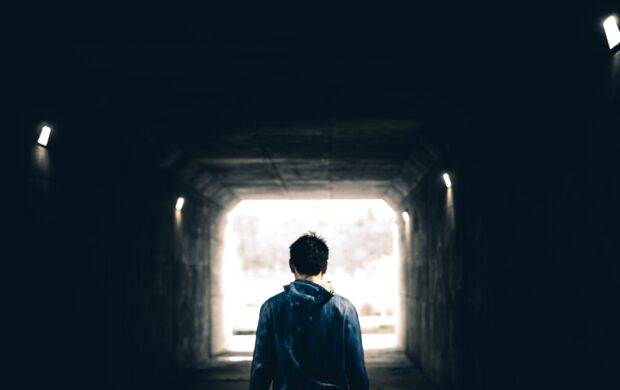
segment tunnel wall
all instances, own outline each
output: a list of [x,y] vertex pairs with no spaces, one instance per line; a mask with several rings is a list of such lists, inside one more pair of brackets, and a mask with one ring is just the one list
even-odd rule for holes
[[[24,208],[15,207],[21,214],[17,226],[21,261],[14,262],[12,283],[4,287],[14,298],[14,339],[12,343],[16,368],[15,375],[30,388],[59,383],[66,388],[160,388],[176,373],[204,365],[210,354],[210,316],[211,270],[209,266],[218,234],[212,234],[222,213],[222,205],[194,193],[171,173],[157,166],[152,157],[132,139],[122,138],[123,130],[110,132],[109,123],[85,132],[86,124],[78,117],[56,113],[46,116],[54,118],[55,129],[47,149],[35,145],[37,123],[26,120],[13,124],[25,135],[16,151],[21,151],[17,172],[26,194]],[[182,212],[175,211],[174,206],[179,194],[187,199]],[[106,139],[98,139],[96,130],[108,130]]]
[[[618,283],[615,238],[619,211],[615,199],[619,196],[617,156],[598,140],[596,150],[581,149],[586,159],[571,162],[568,156],[560,161],[549,161],[542,151],[536,158],[536,165],[508,166],[499,153],[485,162],[468,162],[453,156],[443,161],[443,169],[431,170],[404,204],[412,218],[408,230],[404,229],[408,252],[405,261],[406,352],[440,389],[551,388],[558,385],[571,389],[609,389],[618,385],[612,363],[618,344],[616,306],[613,289]],[[446,170],[452,175],[454,203],[451,207],[440,174]],[[503,184],[489,178],[507,178],[511,179]],[[555,172],[552,178],[542,173]],[[546,169],[538,171],[544,161]]]
[[181,213],[173,209],[177,193],[174,183],[158,178],[156,174],[145,178],[143,170],[140,177],[128,177],[118,197],[125,198],[127,189],[141,204],[137,210],[130,202],[120,207],[114,222],[116,226],[107,265],[110,269],[105,283],[108,287],[106,325],[105,331],[109,336],[107,367],[119,367],[119,387],[132,383],[135,387],[152,386],[166,380],[171,373],[194,368],[205,363],[209,356],[209,326],[210,272],[209,263],[211,247],[210,232],[210,221],[219,210],[194,197],[185,195],[186,201]]
[[458,382],[457,372],[451,372],[458,366],[456,362],[458,346],[460,300],[462,292],[462,253],[454,223],[454,206],[448,196],[448,190],[441,184],[441,172],[432,169],[406,201],[404,207],[410,216],[410,220],[404,228],[406,246],[408,255],[405,261],[404,274],[405,295],[404,297],[407,322],[405,330],[406,338],[406,349],[434,380],[439,385],[443,385],[447,378]]
[[[612,56],[602,50],[574,46],[572,55],[581,55],[581,62],[568,64],[543,51],[535,69],[499,87],[485,86],[496,100],[487,100],[484,115],[473,115],[466,136],[457,139],[446,154],[408,195],[402,205],[412,217],[409,227],[402,229],[406,253],[405,264],[407,353],[433,382],[441,389],[519,389],[527,388],[606,389],[619,387],[613,366],[618,345],[618,322],[613,287],[619,284],[616,239],[618,231],[620,188],[620,162],[613,146],[618,144],[618,125],[620,121],[619,54]],[[447,202],[447,190],[440,177],[444,171],[452,176],[453,203]]]

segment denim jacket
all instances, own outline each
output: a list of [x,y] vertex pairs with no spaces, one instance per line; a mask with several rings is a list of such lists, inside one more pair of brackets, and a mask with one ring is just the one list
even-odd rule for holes
[[250,390],[268,389],[273,380],[273,390],[338,389],[360,389],[367,390],[369,386],[365,363],[358,315],[353,305],[346,298],[334,294],[317,284],[304,280],[297,280],[284,287],[285,291],[270,298],[261,307],[251,372]]

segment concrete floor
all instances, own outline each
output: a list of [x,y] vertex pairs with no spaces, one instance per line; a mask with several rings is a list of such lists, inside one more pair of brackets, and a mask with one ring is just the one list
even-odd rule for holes
[[[435,389],[425,378],[414,364],[399,351],[370,351],[367,355],[367,366],[371,388],[375,390],[407,389],[412,390],[428,390]],[[181,379],[171,390],[196,390],[200,389],[219,390],[236,390],[247,389],[251,362],[247,361],[236,362],[220,361],[207,368],[191,373]]]

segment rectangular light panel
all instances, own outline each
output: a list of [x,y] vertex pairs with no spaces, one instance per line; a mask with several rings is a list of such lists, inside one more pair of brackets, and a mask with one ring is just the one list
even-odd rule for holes
[[51,128],[48,126],[43,126],[41,132],[37,141],[38,144],[45,147],[48,143],[51,132]]
[[175,207],[177,211],[178,210],[181,211],[184,205],[184,201],[185,201],[183,197],[179,197],[177,200]]
[[620,30],[618,26],[618,19],[612,15],[607,18],[603,23],[603,25],[609,46],[610,49],[614,49],[620,42]]

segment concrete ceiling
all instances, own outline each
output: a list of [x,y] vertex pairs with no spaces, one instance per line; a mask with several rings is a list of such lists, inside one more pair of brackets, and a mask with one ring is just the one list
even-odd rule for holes
[[229,203],[234,199],[382,198],[395,207],[421,175],[439,156],[445,147],[435,133],[443,130],[435,109],[437,90],[426,79],[421,66],[405,69],[411,62],[393,55],[377,58],[359,56],[353,64],[348,56],[327,55],[310,58],[302,65],[285,53],[247,58],[225,58],[215,65],[209,63],[211,57],[197,56],[194,47],[170,52],[170,47],[142,47],[128,59],[126,51],[107,47],[105,56],[100,48],[87,50],[89,60],[98,71],[117,75],[109,82],[125,92],[117,99],[149,119],[147,126],[160,134],[163,141],[170,146],[178,161],[172,164],[179,177],[203,195],[222,203]]
[[[199,193],[224,205],[239,199],[276,198],[384,198],[394,207],[428,168],[437,160],[447,146],[446,135],[458,127],[459,115],[454,110],[452,92],[459,91],[451,59],[457,52],[448,53],[440,43],[452,33],[438,28],[432,18],[443,21],[438,13],[414,13],[400,21],[386,20],[377,25],[333,23],[318,30],[315,24],[296,26],[293,19],[278,25],[248,25],[240,30],[219,24],[185,30],[185,24],[176,24],[169,36],[157,31],[140,40],[137,33],[126,36],[113,30],[100,41],[77,42],[70,47],[74,65],[89,82],[88,87],[76,87],[78,93],[93,100],[89,104],[122,113],[118,120],[132,123],[157,140],[156,159]],[[132,20],[131,30],[149,29],[147,21]],[[428,31],[433,31],[433,39],[428,39]]]
[[187,181],[193,183],[200,192],[210,196],[215,183],[229,190],[239,199],[258,199],[275,198],[296,199],[319,198],[384,198],[396,206],[402,196],[440,155],[441,149],[425,143],[420,136],[424,125],[410,120],[369,120],[347,121],[333,121],[309,126],[297,125],[277,127],[267,127],[257,126],[233,132],[212,132],[202,136],[200,145],[185,149],[185,153],[191,155],[187,164],[181,170],[181,176]]
[[[468,3],[458,7],[425,2],[398,9],[374,6],[366,10],[330,5],[329,10],[268,10],[261,4],[256,12],[235,7],[229,12],[209,7],[178,15],[168,6],[161,15],[150,15],[150,9],[139,8],[137,13],[112,11],[122,17],[112,25],[107,17],[86,17],[77,19],[78,26],[55,22],[51,29],[47,18],[27,25],[45,27],[44,33],[23,31],[33,36],[36,46],[23,45],[20,55],[27,78],[14,80],[28,109],[46,120],[69,108],[71,115],[83,115],[84,122],[106,120],[105,128],[116,126],[115,133],[131,148],[148,148],[152,158],[197,192],[222,204],[249,198],[319,198],[382,197],[395,206],[448,147],[465,139],[463,128],[475,133],[476,117],[484,118],[491,105],[497,110],[514,103],[498,99],[525,80],[520,75],[522,66],[537,68],[539,59],[520,55],[525,42],[536,42],[537,28],[520,28],[523,19],[515,9],[496,17]],[[541,41],[538,54],[557,55],[550,44]],[[26,83],[35,93],[22,87]]]

